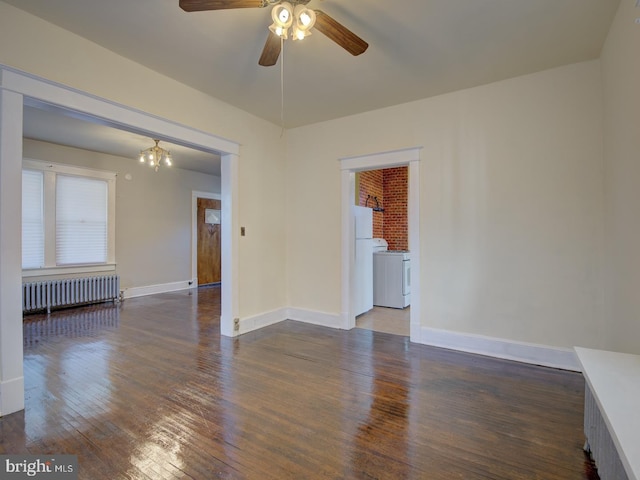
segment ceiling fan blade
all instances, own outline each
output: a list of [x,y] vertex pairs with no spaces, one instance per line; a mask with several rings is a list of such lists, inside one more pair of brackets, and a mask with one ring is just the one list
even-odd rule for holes
[[261,56],[259,60],[259,65],[264,66],[272,66],[276,64],[280,55],[282,46],[280,37],[274,33],[270,31],[262,52]]
[[342,47],[350,53],[355,56],[362,54],[368,47],[368,43],[363,40],[334,19],[320,10],[315,10],[316,18],[315,29]]
[[201,11],[244,8],[260,8],[265,6],[265,2],[262,0],[179,0],[179,7],[188,12]]

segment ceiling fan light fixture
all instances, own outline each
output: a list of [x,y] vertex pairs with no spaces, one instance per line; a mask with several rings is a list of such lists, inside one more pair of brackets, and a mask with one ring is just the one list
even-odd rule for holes
[[270,27],[269,25],[269,30],[271,31],[276,35],[286,40],[288,37],[288,29],[282,27],[282,26],[278,25],[274,22]]
[[288,23],[290,18],[290,15],[287,9],[284,8],[279,10],[278,18],[281,23],[284,24]]
[[294,10],[294,16],[293,39],[296,40],[301,40],[312,34],[311,30],[315,24],[316,18],[315,12],[304,5],[298,4]]
[[309,15],[305,12],[298,17],[299,19],[300,24],[301,24],[306,27],[310,25],[312,20],[311,19],[310,15]]
[[316,19],[316,15],[314,11],[306,7],[305,5],[300,4],[295,7],[294,16],[297,28],[304,30],[310,30],[314,26]]
[[272,17],[274,24],[279,26],[284,29],[288,29],[292,25],[293,21],[293,15],[294,11],[292,5],[288,2],[283,2],[276,5],[272,10]]
[[304,30],[297,27],[295,27],[293,33],[293,40],[302,40],[308,36],[312,34],[312,32],[308,30]]

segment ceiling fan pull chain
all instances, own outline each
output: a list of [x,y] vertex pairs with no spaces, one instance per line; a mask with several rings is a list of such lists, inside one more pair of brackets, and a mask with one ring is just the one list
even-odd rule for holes
[[280,36],[281,50],[281,60],[280,58],[281,66],[280,72],[281,74],[281,132],[280,137],[282,138],[284,134],[285,130],[284,121],[284,60],[285,56],[284,47],[284,38]]

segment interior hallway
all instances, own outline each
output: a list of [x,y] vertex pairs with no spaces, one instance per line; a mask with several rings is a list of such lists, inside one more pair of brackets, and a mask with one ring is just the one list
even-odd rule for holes
[[598,479],[582,450],[583,377],[579,374],[460,353],[409,343],[408,338],[357,328],[346,332],[291,321],[287,321],[233,339],[219,335],[219,287],[208,287],[198,293],[180,292],[128,299],[120,305],[93,306],[28,317],[24,324],[26,410],[0,419],[0,453],[63,453],[79,455],[79,479],[290,479],[351,478],[400,479]]

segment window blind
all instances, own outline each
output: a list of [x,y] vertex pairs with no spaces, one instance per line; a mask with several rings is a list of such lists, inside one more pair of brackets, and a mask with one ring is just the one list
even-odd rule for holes
[[44,265],[44,228],[43,205],[43,173],[39,171],[23,170],[22,175],[22,269],[42,268]]
[[56,265],[103,263],[107,262],[107,223],[108,187],[106,181],[72,176],[58,175],[56,181]]

